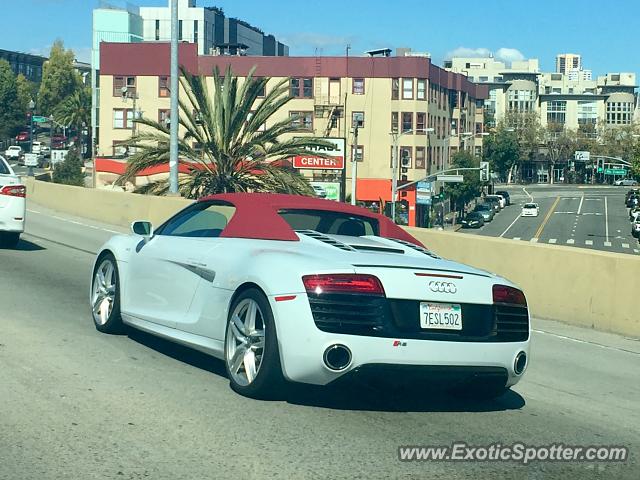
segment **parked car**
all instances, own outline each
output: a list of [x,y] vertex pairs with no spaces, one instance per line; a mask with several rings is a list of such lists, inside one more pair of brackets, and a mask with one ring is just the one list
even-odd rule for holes
[[634,238],[640,239],[640,218],[638,218],[632,223],[631,228],[631,233]]
[[501,209],[500,205],[500,201],[496,198],[492,198],[488,196],[490,198],[485,197],[484,200],[485,204],[490,205],[493,207],[495,213],[499,213]]
[[24,142],[29,141],[30,137],[29,132],[27,131],[23,131],[19,133],[18,134],[15,138],[16,141],[20,142]]
[[484,217],[481,213],[476,211],[472,211],[465,216],[461,221],[462,228],[479,228],[483,226],[485,222],[484,221]]
[[615,186],[634,186],[639,184],[636,180],[629,178],[624,179],[616,180],[614,183]]
[[23,155],[23,151],[21,147],[19,146],[14,146],[16,145],[8,147],[8,148],[5,152],[5,157],[8,159],[12,159],[19,160],[22,155]]
[[633,222],[640,218],[640,206],[638,206],[631,208],[629,211],[629,220]]
[[630,196],[640,196],[640,189],[636,188],[628,191],[627,192],[625,195],[625,206],[627,202]]
[[38,141],[34,141],[32,144],[31,154],[32,153],[39,154],[43,153],[41,149],[43,144],[42,143]]
[[505,198],[501,195],[497,194],[493,194],[491,195],[486,195],[485,198],[485,202],[488,198],[490,200],[494,200],[498,202],[500,209],[500,210],[506,207],[506,202]]
[[640,196],[638,195],[633,195],[629,196],[626,202],[626,207],[628,208],[632,208],[639,205],[640,203]]
[[26,210],[26,186],[22,184],[20,178],[15,173],[4,157],[0,156],[0,246],[12,248],[16,246],[19,240],[21,234],[24,230]]
[[487,204],[479,204],[474,208],[473,212],[477,212],[481,214],[485,223],[490,222],[494,219],[495,211],[493,205]]
[[318,198],[275,194],[236,193],[207,196],[186,207],[156,229],[147,221],[133,222],[131,234],[113,236],[97,253],[90,282],[90,303],[93,323],[100,333],[118,333],[130,326],[204,352],[223,360],[231,388],[241,395],[257,398],[277,397],[287,382],[327,385],[367,373],[375,379],[389,377],[412,384],[411,377],[428,382],[430,375],[448,380],[452,393],[487,398],[501,395],[521,379],[527,367],[530,343],[529,314],[525,294],[514,284],[496,275],[438,257],[389,219],[365,209]]
[[537,217],[539,214],[539,205],[536,203],[525,203],[522,208],[521,217],[530,216]]
[[495,194],[498,195],[502,196],[504,199],[507,207],[511,205],[510,196],[508,192],[506,191],[496,191]]

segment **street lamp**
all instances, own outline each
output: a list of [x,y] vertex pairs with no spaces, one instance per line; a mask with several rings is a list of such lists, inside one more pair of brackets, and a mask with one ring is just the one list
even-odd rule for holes
[[[32,98],[28,105],[30,112],[30,129],[29,133],[30,143],[30,148],[29,152],[33,154],[33,118],[36,104]],[[30,165],[28,168],[28,176],[33,177],[34,173],[33,166]]]

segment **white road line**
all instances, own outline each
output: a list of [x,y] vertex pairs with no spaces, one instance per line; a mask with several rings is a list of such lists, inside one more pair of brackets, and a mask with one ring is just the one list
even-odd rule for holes
[[505,230],[499,237],[503,237],[509,230],[518,220],[520,218],[522,218],[518,215],[514,220]]
[[555,244],[557,241],[557,239],[553,238],[555,239],[550,239],[549,238],[548,243],[552,244]]
[[634,253],[640,253],[640,250],[636,249],[633,249]]
[[572,341],[578,343],[586,344],[606,349],[620,351],[636,355],[639,353],[628,350],[621,348],[613,347],[601,344],[594,342],[582,340],[567,336],[549,332],[542,330],[532,328],[531,331],[540,334],[552,336],[562,339]]
[[573,239],[569,239],[565,242],[568,244],[574,244],[575,242],[575,240]]
[[612,245],[613,244],[609,241],[605,241],[604,244],[605,247],[611,247]]
[[533,238],[531,238],[530,241],[532,243],[537,243],[539,239],[535,237]]
[[584,200],[584,196],[582,196],[580,200],[579,209],[578,207],[577,215],[580,215],[581,213],[582,207]]
[[556,211],[553,213],[558,214],[576,214],[576,212],[570,211]]
[[[50,215],[50,217],[64,222],[73,224],[97,230],[105,231],[110,233],[119,234],[123,232],[121,232],[86,224],[84,223],[68,219],[58,216],[54,215]],[[31,213],[41,214],[42,213],[37,211],[28,209],[27,211]]]
[[521,240],[521,237],[513,237],[513,240]]
[[523,187],[522,189],[525,194],[528,195],[528,196],[532,202],[534,200],[533,196],[530,194],[529,193],[526,189],[526,188]]
[[586,240],[585,242],[585,246],[586,245],[592,246],[593,245],[593,241],[591,240]]
[[631,248],[630,247],[628,243],[623,243],[621,244],[622,248],[627,249]]
[[608,216],[608,210],[607,197],[605,196],[604,208],[605,212],[605,234],[606,238],[605,247],[609,240],[609,235]]

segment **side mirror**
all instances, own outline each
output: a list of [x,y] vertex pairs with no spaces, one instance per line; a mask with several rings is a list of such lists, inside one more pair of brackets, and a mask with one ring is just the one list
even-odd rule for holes
[[146,243],[148,242],[153,235],[153,227],[151,222],[147,221],[136,221],[131,224],[131,229],[134,234],[144,237]]

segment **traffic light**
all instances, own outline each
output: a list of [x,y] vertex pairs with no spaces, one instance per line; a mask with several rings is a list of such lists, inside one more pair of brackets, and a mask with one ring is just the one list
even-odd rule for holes
[[483,182],[488,182],[489,180],[489,162],[480,161],[480,181]]

